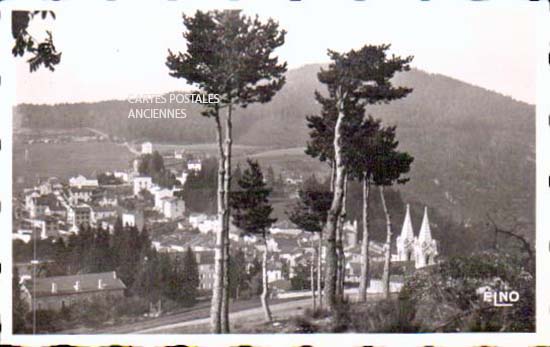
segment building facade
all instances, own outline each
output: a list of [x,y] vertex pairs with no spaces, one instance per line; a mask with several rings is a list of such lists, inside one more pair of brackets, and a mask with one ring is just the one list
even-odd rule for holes
[[57,311],[69,306],[77,305],[86,301],[95,301],[111,297],[119,298],[123,296],[126,288],[125,284],[117,277],[116,272],[97,273],[39,278],[28,280],[23,284],[23,296],[31,308],[34,299],[35,310],[53,310]]

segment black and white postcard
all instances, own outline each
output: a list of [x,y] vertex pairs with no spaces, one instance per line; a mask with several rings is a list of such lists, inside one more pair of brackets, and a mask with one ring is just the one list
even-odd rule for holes
[[73,1],[0,2],[2,77],[1,161],[2,289],[1,296],[2,342],[27,345],[49,344],[216,345],[442,345],[532,345],[550,342],[549,224],[548,209],[550,78],[548,60],[550,7],[543,1],[276,1],[96,1],[77,4]]

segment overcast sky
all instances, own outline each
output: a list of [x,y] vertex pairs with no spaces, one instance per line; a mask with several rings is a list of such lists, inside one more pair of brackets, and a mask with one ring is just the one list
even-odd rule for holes
[[[529,2],[508,3],[461,1],[431,2],[409,1],[396,6],[394,2],[368,1],[331,1],[332,5],[316,1],[262,3],[268,1],[228,1],[226,7],[242,8],[248,13],[276,19],[288,32],[285,45],[277,51],[292,69],[308,63],[327,62],[326,48],[343,51],[369,43],[392,43],[392,53],[414,56],[413,66],[429,72],[439,73],[507,95],[519,100],[535,104],[536,44],[536,7]],[[53,73],[43,69],[31,74],[23,59],[16,59],[17,87],[17,102],[48,103],[125,99],[130,95],[163,92],[186,89],[185,81],[169,77],[165,62],[168,49],[181,50],[185,48],[181,10],[192,14],[196,8],[193,1],[175,3],[165,1],[154,7],[132,5],[131,10],[121,1],[107,10],[105,6],[85,10],[80,6],[67,6],[56,10],[57,19],[44,21],[38,18],[33,21],[31,29],[39,39],[46,27],[53,32],[55,45],[63,53],[61,62]]]

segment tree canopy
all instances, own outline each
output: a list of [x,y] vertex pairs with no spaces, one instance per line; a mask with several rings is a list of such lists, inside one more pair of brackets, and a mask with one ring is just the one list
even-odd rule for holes
[[207,12],[198,11],[192,16],[182,16],[187,31],[183,35],[187,42],[187,52],[174,54],[170,49],[166,64],[170,70],[170,75],[177,78],[184,78],[189,82],[199,87],[201,91],[207,94],[220,94],[221,104],[204,104],[205,108],[203,115],[212,116],[224,105],[235,104],[245,107],[249,104],[258,102],[263,103],[270,101],[274,94],[281,89],[285,82],[286,63],[280,64],[278,58],[272,56],[273,51],[283,44],[286,32],[279,29],[279,24],[270,18],[266,23],[262,23],[257,16],[253,18],[243,15],[240,10],[230,10],[220,11],[216,10]]

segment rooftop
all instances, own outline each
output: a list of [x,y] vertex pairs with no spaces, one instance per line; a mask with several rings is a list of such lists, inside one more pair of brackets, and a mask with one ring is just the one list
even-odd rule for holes
[[31,294],[35,292],[37,297],[41,297],[89,292],[115,290],[122,290],[126,288],[125,284],[116,276],[116,272],[111,272],[97,273],[73,275],[69,276],[62,276],[38,278],[34,281],[35,287],[33,290],[33,281],[29,280],[25,282],[25,286]]

